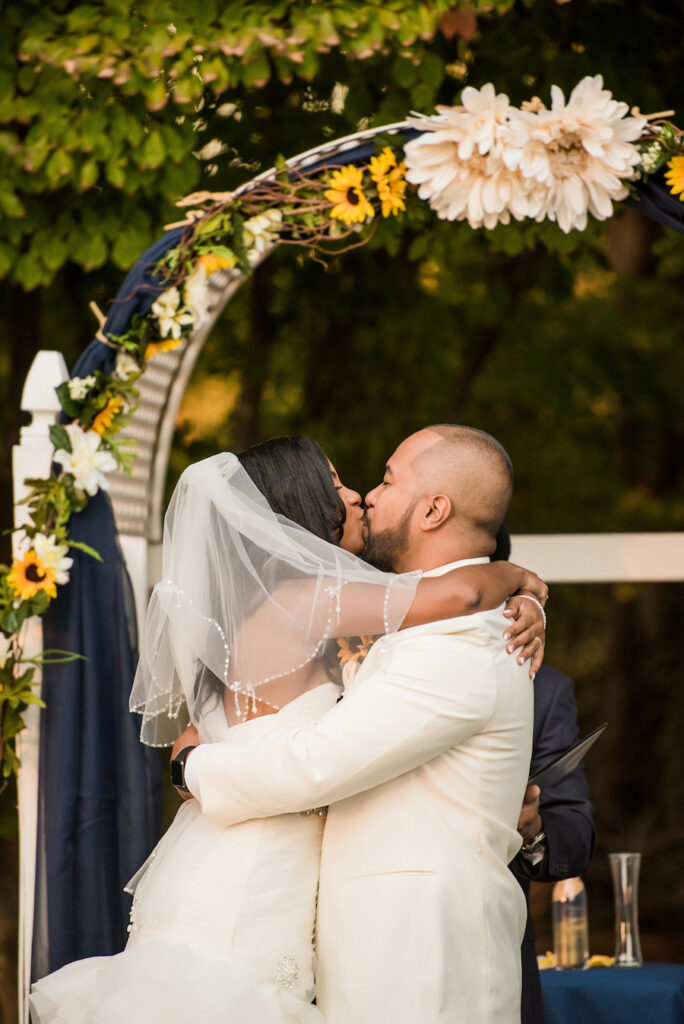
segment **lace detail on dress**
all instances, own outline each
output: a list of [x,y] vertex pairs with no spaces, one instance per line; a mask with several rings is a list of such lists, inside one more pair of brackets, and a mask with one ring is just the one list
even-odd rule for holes
[[277,985],[286,990],[292,990],[295,986],[299,978],[299,968],[297,960],[293,957],[289,956],[284,956],[277,962],[273,975],[273,979]]

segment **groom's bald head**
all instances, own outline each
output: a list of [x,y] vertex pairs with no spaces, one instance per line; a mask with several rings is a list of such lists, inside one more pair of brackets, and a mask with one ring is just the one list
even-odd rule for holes
[[[416,476],[416,489],[424,494],[443,492],[451,501],[450,519],[458,517],[470,523],[475,528],[495,536],[503,521],[511,498],[513,485],[513,467],[509,456],[501,444],[490,434],[468,426],[445,424],[428,426],[412,437],[423,438],[428,442],[416,456],[413,463]],[[430,435],[436,435],[436,439],[430,444]]]
[[369,509],[369,535],[367,557],[386,568],[429,568],[462,558],[486,556],[494,551],[496,534],[503,521],[512,494],[513,472],[510,458],[496,439],[483,431],[462,425],[436,424],[414,433],[399,446],[388,462],[383,484],[371,491],[366,499]]

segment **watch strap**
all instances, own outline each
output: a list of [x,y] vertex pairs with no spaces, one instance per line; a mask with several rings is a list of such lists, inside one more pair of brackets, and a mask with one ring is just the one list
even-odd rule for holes
[[171,781],[175,788],[183,792],[190,792],[185,781],[185,764],[190,752],[197,748],[195,744],[184,748],[172,759],[170,763]]

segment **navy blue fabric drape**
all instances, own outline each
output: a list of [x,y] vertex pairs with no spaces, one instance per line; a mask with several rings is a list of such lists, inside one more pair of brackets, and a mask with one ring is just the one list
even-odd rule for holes
[[[145,858],[157,838],[159,823],[159,759],[138,742],[138,723],[126,707],[137,655],[130,584],[118,546],[111,505],[101,492],[72,522],[73,538],[86,541],[104,557],[102,565],[76,551],[71,580],[44,616],[45,646],[82,652],[89,660],[44,668],[44,689],[47,706],[42,719],[40,758],[38,853],[34,931],[33,978],[37,978],[76,958],[118,952],[125,942],[129,903],[121,888]],[[110,310],[104,330],[115,335],[124,333],[134,313],[144,316],[163,287],[154,279],[154,265],[181,237],[182,229],[173,229],[142,254],[124,282]],[[670,194],[662,173],[637,186],[638,198],[626,200],[649,217],[678,232],[684,231],[684,204]],[[98,369],[110,373],[117,353],[111,348],[94,339],[73,369],[73,376],[84,376]],[[332,157],[325,157],[307,169],[308,173],[325,164],[359,163],[373,154],[375,144],[373,139]],[[400,135],[408,139],[421,133],[407,128]]]
[[[116,953],[125,945],[130,899],[122,888],[156,844],[160,829],[160,762],[158,753],[139,742],[139,720],[128,711],[128,699],[137,661],[137,641],[132,591],[119,546],[109,497],[100,491],[71,522],[72,539],[84,541],[100,553],[102,564],[75,549],[70,582],[60,589],[44,618],[44,646],[82,653],[88,660],[44,667],[43,694],[47,705],[41,720],[38,828],[32,974],[34,980],[77,958]],[[166,249],[176,244],[181,232],[175,229],[142,254],[122,286],[105,325],[106,332],[123,333],[134,313],[145,315],[160,290],[153,276],[153,268]],[[72,376],[84,376],[98,369],[110,373],[117,353],[95,339],[73,369]]]
[[125,943],[130,900],[122,888],[147,856],[160,835],[160,764],[158,752],[144,747],[139,740],[139,722],[128,712],[128,700],[136,663],[135,615],[130,584],[118,546],[110,500],[101,491],[72,521],[72,536],[95,547],[103,558],[102,564],[76,550],[70,581],[44,617],[44,646],[79,652],[87,659],[46,667],[42,689],[47,706],[42,719],[40,754],[39,812],[33,966],[34,980],[74,959],[119,952]]

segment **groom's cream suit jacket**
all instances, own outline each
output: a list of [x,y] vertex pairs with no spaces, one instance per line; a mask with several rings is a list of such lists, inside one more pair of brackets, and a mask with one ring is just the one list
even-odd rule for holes
[[[209,817],[222,824],[330,804],[323,840],[317,928],[317,1003],[328,1024],[514,1024],[520,1020],[520,948],[526,917],[525,899],[508,866],[520,847],[517,824],[530,764],[534,693],[527,669],[505,652],[502,634],[507,621],[499,609],[404,630],[376,641],[342,700],[316,723],[301,728],[276,730],[248,742],[204,745],[189,760],[195,760],[191,786]],[[444,572],[463,561],[432,572]]]

